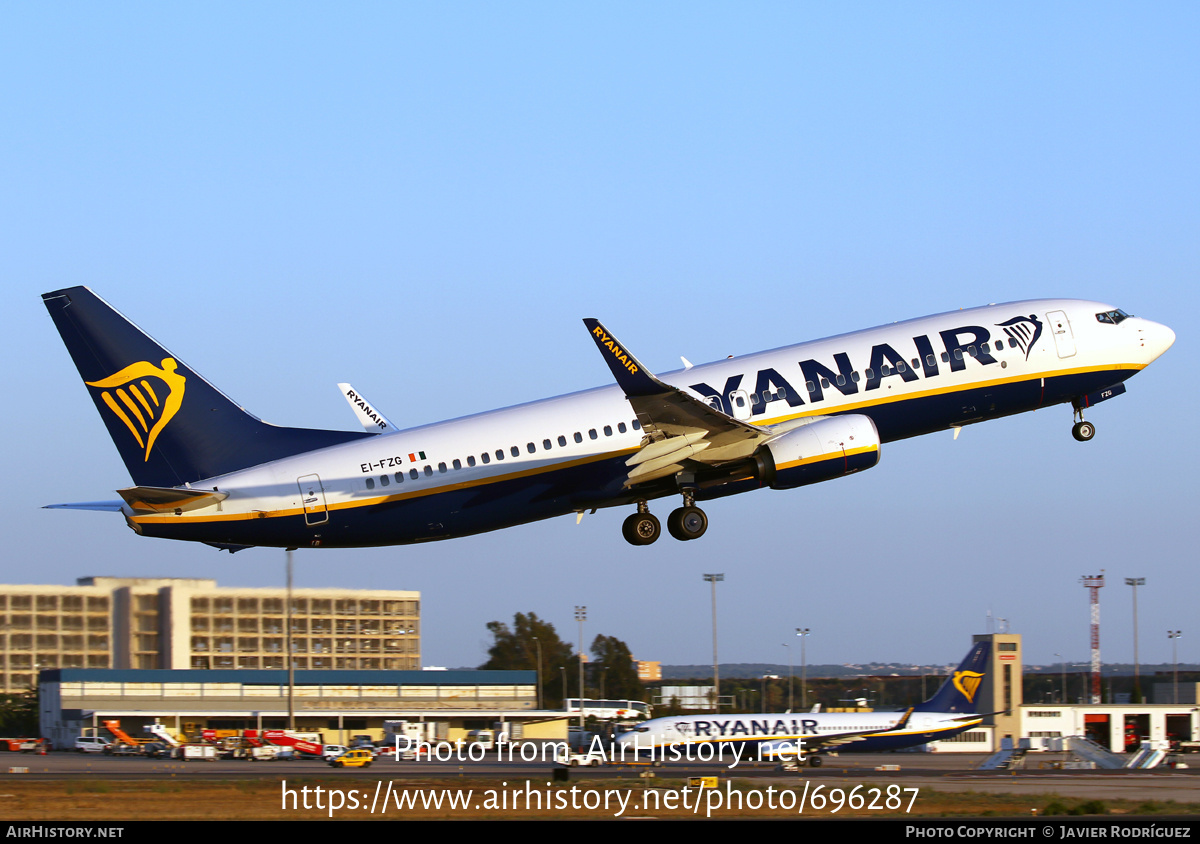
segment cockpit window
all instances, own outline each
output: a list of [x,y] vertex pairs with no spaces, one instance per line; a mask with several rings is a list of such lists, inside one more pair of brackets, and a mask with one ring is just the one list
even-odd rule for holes
[[1115,325],[1132,316],[1120,309],[1116,309],[1108,312],[1097,313],[1096,317],[1099,322],[1109,324]]

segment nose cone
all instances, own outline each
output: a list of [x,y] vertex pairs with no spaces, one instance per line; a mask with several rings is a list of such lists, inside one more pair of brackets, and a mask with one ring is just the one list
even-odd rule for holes
[[1176,336],[1173,330],[1164,325],[1147,320],[1142,320],[1139,330],[1146,363],[1154,361],[1169,349],[1175,341]]

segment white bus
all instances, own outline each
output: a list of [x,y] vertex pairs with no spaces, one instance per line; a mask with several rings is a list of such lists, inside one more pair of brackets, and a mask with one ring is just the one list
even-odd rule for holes
[[[650,706],[646,702],[627,700],[611,700],[583,699],[583,714],[585,718],[594,717],[600,720],[642,720],[650,718],[651,714]],[[567,713],[578,715],[580,710],[580,699],[566,699],[564,707]]]

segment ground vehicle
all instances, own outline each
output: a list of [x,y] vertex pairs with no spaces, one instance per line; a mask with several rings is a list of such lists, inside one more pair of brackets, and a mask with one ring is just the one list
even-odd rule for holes
[[[594,717],[600,720],[625,719],[645,719],[650,717],[650,708],[648,704],[641,701],[625,700],[613,700],[583,699],[583,714],[585,718]],[[580,706],[580,699],[567,699],[564,703],[565,711],[578,716]]]
[[109,740],[99,736],[82,736],[75,740],[74,748],[76,752],[93,753],[99,753],[104,751],[107,746],[111,743]]
[[325,761],[329,761],[336,757],[341,755],[348,751],[347,746],[327,744],[323,746],[321,755]]
[[351,749],[329,760],[328,764],[332,767],[370,767],[374,759],[374,755],[372,751],[368,749]]
[[586,750],[575,750],[567,748],[560,748],[556,754],[555,761],[559,764],[574,767],[584,766],[591,767],[601,766],[608,761],[602,751],[590,749]]

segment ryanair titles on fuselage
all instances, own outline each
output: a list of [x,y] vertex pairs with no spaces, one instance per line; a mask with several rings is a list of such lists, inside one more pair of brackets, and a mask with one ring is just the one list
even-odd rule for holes
[[[936,354],[930,337],[924,334],[911,338],[914,353],[906,356],[889,343],[878,343],[871,348],[869,362],[866,367],[858,368],[845,351],[833,354],[834,370],[813,358],[798,363],[810,404],[824,401],[826,389],[835,389],[845,396],[856,394],[861,390],[865,393],[880,389],[886,378],[895,377],[906,383],[936,377],[942,372],[939,364],[948,366],[951,373],[966,369],[966,357],[973,357],[981,366],[1001,363],[983,347],[991,342],[991,332],[984,326],[969,325],[938,332],[944,356]],[[735,415],[730,394],[743,390],[761,395],[765,393],[786,400],[791,408],[806,404],[799,391],[775,368],[757,370],[753,389],[742,385],[744,374],[728,377],[721,391],[706,383],[693,384],[689,387],[728,415]],[[1037,326],[1030,347],[1041,333],[1041,324],[1035,315],[1008,320],[1004,325],[1019,321]],[[751,415],[766,414],[767,402],[752,404]]]
[[692,739],[751,738],[756,737],[773,738],[812,735],[818,733],[818,721],[814,719],[777,719],[773,722],[768,719],[732,718],[682,721],[673,725],[679,733]]

